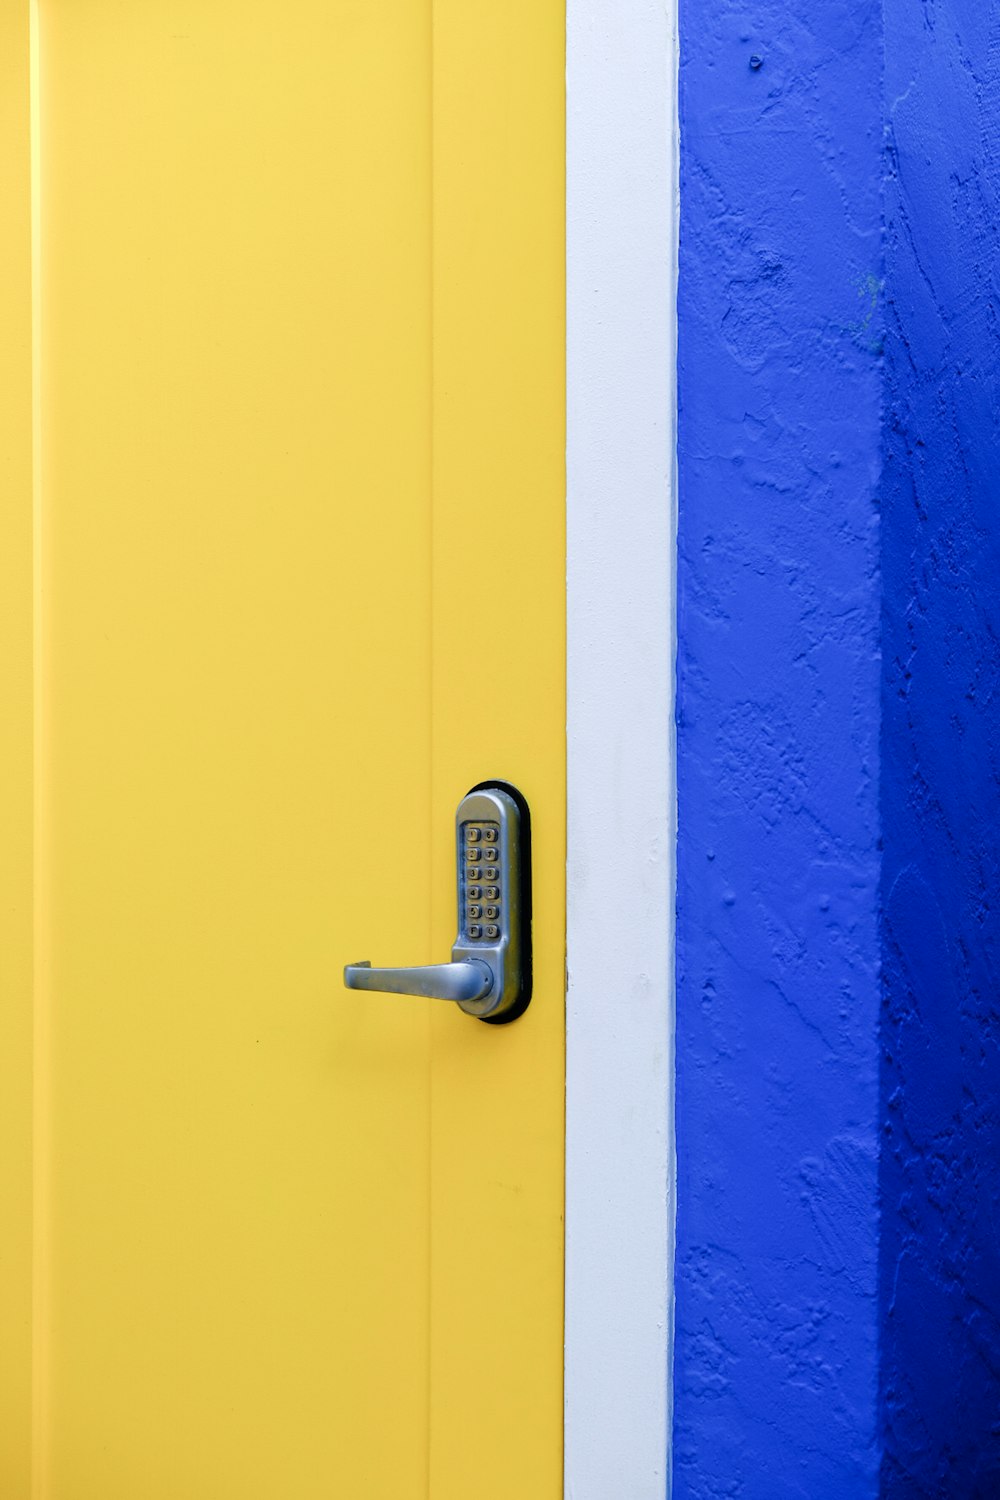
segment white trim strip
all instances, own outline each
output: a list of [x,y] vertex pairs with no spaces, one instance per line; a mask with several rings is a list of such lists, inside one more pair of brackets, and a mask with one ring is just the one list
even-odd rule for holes
[[565,1484],[566,1500],[660,1500],[669,1491],[670,1373],[673,1267],[673,949],[675,787],[673,750],[677,207],[676,0],[567,0],[567,245],[568,891]]

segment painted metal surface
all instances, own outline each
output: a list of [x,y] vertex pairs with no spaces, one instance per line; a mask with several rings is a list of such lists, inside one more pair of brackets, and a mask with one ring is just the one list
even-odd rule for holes
[[681,4],[681,207],[679,323],[677,1278],[674,1492],[679,1500],[734,1494],[752,1500],[876,1495],[879,934],[878,927],[879,600],[877,509],[882,397],[877,300],[881,269],[882,40],[878,5],[768,2],[750,13],[723,0]]
[[[34,183],[36,466],[12,469],[18,615],[12,681],[22,685],[32,572],[25,540],[35,492],[35,835],[33,1473],[34,1500],[310,1496],[554,1497],[561,1484],[563,981],[563,17],[557,5],[470,6],[462,0],[377,6],[171,1],[135,7],[45,0],[37,10]],[[391,963],[434,958],[454,934],[453,808],[467,787],[498,770],[523,788],[535,814],[535,1001],[512,1027],[473,1026],[452,1007],[343,992],[343,957],[368,948]],[[5,1345],[4,1500],[26,1496],[22,1347]],[[26,220],[8,288],[23,331],[29,327]],[[23,118],[7,138],[17,203],[28,179]],[[23,7],[8,3],[3,19],[16,34],[13,95],[24,95]],[[27,422],[24,340],[3,366]],[[26,786],[24,701],[5,780]],[[11,851],[23,909],[30,874],[21,825]],[[23,985],[14,1039],[23,1056],[31,1005]],[[22,1270],[23,1213],[12,1266]]]
[[567,297],[568,773],[566,1407],[566,1495],[569,1500],[659,1500],[667,1488],[670,1414],[669,1351],[672,1311],[673,1134],[672,1130],[674,813],[672,714],[674,647],[674,367],[676,239],[675,9],[649,0],[571,0],[567,12]]
[[1000,178],[996,123],[1000,112],[1000,13],[996,6],[953,0],[921,17],[899,0],[885,0],[886,245],[884,474],[882,487],[883,703],[882,779],[885,1034],[883,1054],[882,1253],[881,1267],[883,1495],[895,1500],[918,1496],[1000,1494],[1000,1179],[996,1136],[1000,1103],[1000,1026],[996,1004],[1000,941],[1000,709],[997,702],[1000,553],[996,304]]

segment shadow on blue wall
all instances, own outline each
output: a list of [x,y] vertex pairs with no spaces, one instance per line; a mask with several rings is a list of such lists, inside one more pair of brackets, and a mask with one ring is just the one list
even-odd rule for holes
[[883,681],[881,820],[883,831],[883,1010],[880,1297],[883,1440],[882,1494],[889,1500],[993,1500],[1000,1495],[1000,6],[990,0],[952,0],[934,5],[884,0],[886,76],[886,401],[882,517]]

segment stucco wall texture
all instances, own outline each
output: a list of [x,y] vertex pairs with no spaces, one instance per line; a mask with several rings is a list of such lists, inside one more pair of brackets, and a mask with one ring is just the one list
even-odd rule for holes
[[679,306],[677,1225],[674,1486],[676,1500],[818,1500],[1000,1496],[1000,888],[1000,389],[1000,257],[1000,0],[681,0],[681,224]]

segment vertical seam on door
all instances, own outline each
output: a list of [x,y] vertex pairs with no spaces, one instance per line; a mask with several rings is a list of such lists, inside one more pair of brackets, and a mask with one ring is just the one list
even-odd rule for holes
[[[427,820],[426,845],[427,873],[425,888],[433,893],[434,844],[435,720],[435,452],[435,135],[434,0],[428,0],[427,49],[428,87],[428,450],[428,607],[427,611],[428,691]],[[431,1498],[433,1283],[433,1148],[434,1032],[431,1002],[425,1002],[427,1050],[426,1131],[426,1232],[425,1423],[425,1469],[424,1484],[426,1500]],[[428,951],[434,951],[434,899],[428,901]]]
[[32,862],[33,942],[32,1003],[33,1007],[32,1076],[32,1383],[31,1500],[43,1500],[48,1491],[47,1454],[49,1373],[49,1144],[49,1025],[45,935],[47,926],[45,853],[47,848],[46,787],[43,763],[45,743],[45,708],[43,582],[41,319],[42,315],[41,257],[41,172],[40,27],[39,0],[29,0],[29,50],[31,249],[32,677],[32,787],[33,809]]

